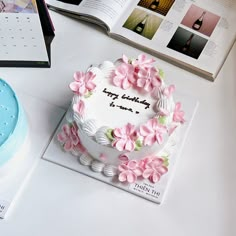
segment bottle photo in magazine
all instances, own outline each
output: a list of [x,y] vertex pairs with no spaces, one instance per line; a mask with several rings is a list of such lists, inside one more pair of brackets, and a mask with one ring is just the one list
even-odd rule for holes
[[158,13],[164,16],[166,15],[175,1],[176,0],[141,0],[138,4],[138,6],[143,7],[147,9]]
[[197,59],[198,59],[208,40],[202,37],[180,27],[178,27],[178,28],[168,44],[167,47],[174,50],[191,57]]
[[123,27],[128,29],[142,36],[151,40],[159,27],[162,21],[162,19],[157,16],[146,12],[137,8],[133,10],[133,11],[124,24]]
[[181,22],[181,24],[199,32],[209,37],[210,37],[216,26],[220,18],[221,17],[217,15],[204,9],[192,4],[188,10],[186,14]]

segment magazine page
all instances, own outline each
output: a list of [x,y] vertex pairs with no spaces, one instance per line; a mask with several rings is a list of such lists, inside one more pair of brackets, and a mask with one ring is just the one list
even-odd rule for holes
[[92,21],[94,23],[100,23],[93,20],[94,19],[89,19],[89,17],[95,18],[104,23],[107,25],[108,29],[111,29],[120,16],[120,15],[128,5],[130,1],[124,0],[108,0],[110,1],[104,0],[46,0],[46,3],[50,6],[48,7],[53,7],[59,10],[65,11],[69,13],[76,14],[82,16],[82,19],[86,20],[86,16],[88,21]]
[[215,77],[223,63],[235,40],[236,5],[236,1],[232,0],[222,1],[224,0],[146,0],[137,0],[131,2],[129,7],[119,19],[116,25],[111,29],[111,33],[135,43],[172,60],[188,66],[205,73],[209,76]]

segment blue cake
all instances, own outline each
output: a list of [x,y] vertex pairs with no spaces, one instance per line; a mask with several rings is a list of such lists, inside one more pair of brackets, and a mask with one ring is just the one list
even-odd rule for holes
[[26,117],[22,107],[19,102],[18,98],[13,90],[4,80],[0,79],[0,171],[4,167],[9,163],[11,163],[13,159],[18,158],[18,154],[19,155],[23,153],[22,149],[23,149],[26,139],[28,131],[28,127]]

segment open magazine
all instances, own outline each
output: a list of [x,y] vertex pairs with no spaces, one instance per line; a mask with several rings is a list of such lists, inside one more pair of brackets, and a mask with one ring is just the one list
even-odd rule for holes
[[46,0],[48,6],[65,14],[95,23],[105,27],[109,35],[120,40],[143,49],[151,54],[167,60],[179,66],[183,67],[211,80],[215,79],[229,52],[234,43],[236,34],[236,29],[235,25],[236,19],[236,1],[232,0],[133,0],[112,0],[108,1],[104,0]]

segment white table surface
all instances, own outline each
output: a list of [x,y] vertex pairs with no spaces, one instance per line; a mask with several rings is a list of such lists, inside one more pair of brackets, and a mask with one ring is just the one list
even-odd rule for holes
[[[231,236],[236,235],[236,157],[235,153],[236,143],[236,46],[234,45],[218,77],[214,83],[208,81],[158,59],[159,67],[163,68],[170,83],[174,83],[179,91],[192,95],[199,100],[200,105],[191,128],[181,156],[178,161],[176,170],[164,203],[160,206],[116,188],[49,162],[41,160],[16,202],[11,212],[5,220],[0,221],[0,236],[45,236],[49,235],[64,236],[92,235],[101,236],[110,235],[114,236],[129,235],[141,236],[145,235],[152,236],[156,235],[173,236]],[[72,95],[68,87],[73,78],[73,73],[77,70],[84,70],[91,64],[98,63],[104,60],[115,60],[123,53],[131,57],[136,57],[141,51],[110,38],[99,28],[87,23],[81,22],[65,17],[54,12],[50,13],[56,29],[56,35],[52,44],[52,67],[48,69],[24,68],[0,68],[0,77],[9,82],[14,88],[43,99],[66,109],[70,101]]]

